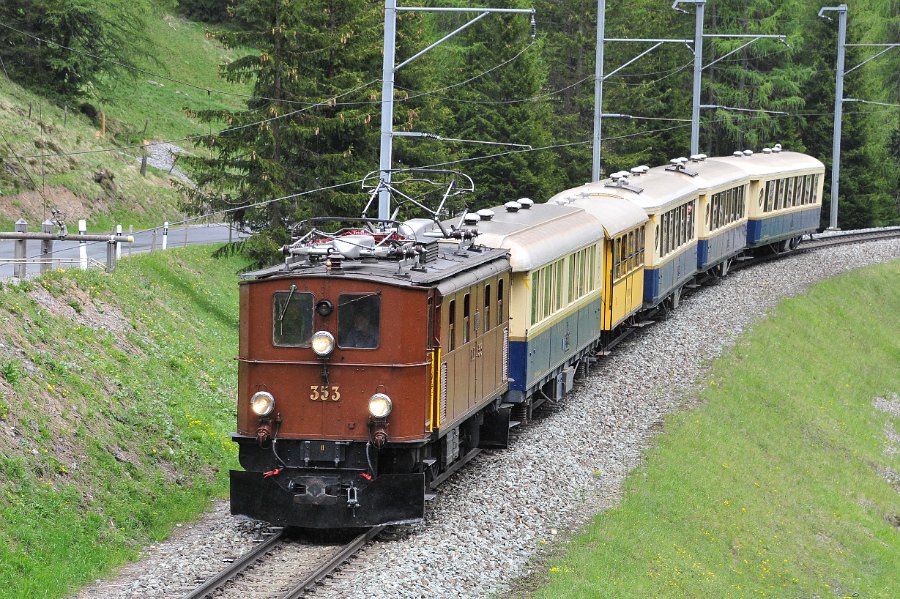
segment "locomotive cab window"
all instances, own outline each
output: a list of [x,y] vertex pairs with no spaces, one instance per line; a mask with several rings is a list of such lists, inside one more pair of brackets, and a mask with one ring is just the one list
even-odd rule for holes
[[273,344],[277,346],[296,347],[309,347],[312,334],[313,304],[313,294],[297,292],[295,286],[289,291],[277,292],[273,293]]
[[375,348],[379,345],[380,319],[380,296],[376,294],[343,294],[339,296],[338,315],[338,345],[343,348]]

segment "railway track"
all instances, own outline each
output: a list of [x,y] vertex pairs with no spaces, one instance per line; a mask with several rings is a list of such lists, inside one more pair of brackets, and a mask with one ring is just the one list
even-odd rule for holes
[[228,567],[208,579],[183,599],[202,599],[208,597],[269,597],[283,599],[297,599],[312,591],[371,541],[385,530],[386,526],[379,526],[360,534],[342,546],[320,545],[292,541],[283,529],[279,529],[253,550],[236,560]]
[[[289,542],[283,530],[278,530],[256,548],[208,580],[183,599],[199,599],[207,597],[277,597],[281,599],[296,599],[313,590],[376,537],[384,531],[386,527],[380,526],[361,534],[342,546],[298,545],[306,548],[302,560],[295,557],[281,560],[290,562],[290,573],[278,578],[262,572],[252,575],[247,573],[265,569],[265,562],[273,557],[277,557],[278,547]],[[800,246],[790,251],[736,261],[731,270],[737,270],[756,264],[837,245],[844,245],[900,237],[900,226],[882,229],[834,234],[823,237],[817,236],[804,240]],[[443,477],[433,485],[432,489],[447,477]],[[245,579],[239,586],[235,581],[241,578]],[[689,287],[693,289],[702,286],[697,284]]]
[[728,271],[734,271],[772,260],[784,258],[801,253],[810,252],[829,247],[869,242],[900,237],[900,227],[885,227],[883,228],[856,231],[819,234],[804,237],[799,246],[791,250],[775,253],[752,256],[747,255],[736,258]]

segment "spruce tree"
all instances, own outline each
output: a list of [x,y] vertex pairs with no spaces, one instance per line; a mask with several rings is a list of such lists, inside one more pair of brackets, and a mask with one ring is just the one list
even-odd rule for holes
[[258,50],[223,67],[223,77],[233,81],[254,81],[254,97],[248,100],[246,110],[231,112],[207,112],[199,115],[204,121],[222,120],[228,127],[221,133],[201,140],[214,154],[209,158],[197,157],[191,161],[198,190],[188,194],[188,203],[195,210],[248,207],[235,212],[236,219],[263,233],[254,237],[253,255],[261,262],[289,239],[289,228],[298,220],[314,215],[359,215],[363,198],[357,186],[336,189],[288,201],[267,203],[263,208],[252,208],[256,203],[357,179],[377,165],[381,26],[380,2],[369,0],[249,0],[234,5],[233,17],[243,23],[240,29],[218,31],[217,36],[227,47],[252,47]]

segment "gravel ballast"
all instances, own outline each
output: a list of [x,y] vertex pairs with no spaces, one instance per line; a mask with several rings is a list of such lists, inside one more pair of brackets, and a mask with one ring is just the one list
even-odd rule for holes
[[[636,467],[666,414],[689,404],[710,361],[731,345],[742,332],[765,315],[780,299],[803,292],[809,284],[855,268],[900,257],[900,240],[894,239],[803,253],[733,273],[720,284],[700,289],[684,300],[671,318],[634,334],[599,363],[569,397],[519,433],[509,449],[483,453],[441,487],[438,497],[428,505],[426,523],[398,528],[396,540],[374,543],[315,594],[318,599],[366,595],[372,597],[481,597],[506,591],[515,578],[528,574],[555,541],[618,501],[624,477]],[[250,549],[262,530],[258,525],[230,517],[222,501],[200,521],[181,527],[171,539],[148,548],[139,562],[126,567],[118,578],[98,583],[78,594],[78,598],[177,597],[224,566],[223,560]]]

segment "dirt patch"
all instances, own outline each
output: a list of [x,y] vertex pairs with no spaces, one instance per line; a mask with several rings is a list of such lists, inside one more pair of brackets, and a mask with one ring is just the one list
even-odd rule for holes
[[67,223],[72,233],[77,227],[77,220],[80,215],[86,215],[92,212],[93,200],[76,194],[63,187],[47,187],[42,194],[37,191],[30,191],[8,196],[0,196],[0,218],[16,221],[23,218],[29,222],[29,231],[34,232],[40,231],[40,225],[43,220],[51,217],[50,210],[55,209],[60,210],[66,218],[71,220]]
[[[32,298],[51,314],[55,316],[61,316],[71,320],[78,324],[94,329],[101,329],[116,333],[122,333],[131,328],[131,326],[120,311],[111,305],[99,304],[92,299],[89,294],[70,282],[62,282],[65,287],[64,292],[60,297],[56,297],[41,285],[35,286],[31,293]],[[129,347],[129,351],[137,351],[136,347]],[[120,339],[120,343],[125,343],[125,339]]]

